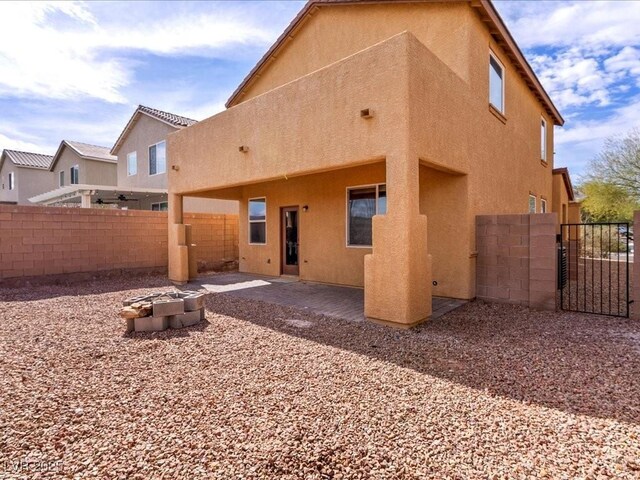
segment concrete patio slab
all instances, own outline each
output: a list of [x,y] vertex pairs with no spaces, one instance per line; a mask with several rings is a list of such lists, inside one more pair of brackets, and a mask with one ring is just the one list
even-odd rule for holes
[[[297,308],[315,313],[357,322],[366,320],[364,313],[364,290],[360,288],[322,284],[310,282],[300,281],[295,277],[270,277],[243,273],[233,272],[200,277],[189,284],[190,288],[194,284],[210,292],[224,294]],[[429,319],[436,319],[466,303],[462,300],[438,297],[433,297],[432,315]]]

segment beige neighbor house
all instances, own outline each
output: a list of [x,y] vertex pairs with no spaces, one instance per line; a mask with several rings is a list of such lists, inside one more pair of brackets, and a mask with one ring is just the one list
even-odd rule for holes
[[112,196],[117,182],[117,158],[109,154],[109,148],[68,140],[62,140],[49,168],[52,173],[51,182],[48,189],[30,198],[31,202],[43,205],[60,206],[81,206],[85,208],[90,208],[92,204],[100,204],[103,196]]
[[568,169],[564,167],[553,169],[553,193],[551,211],[558,213],[558,234],[560,231],[560,224],[565,224],[570,223],[575,224],[581,222],[580,208],[581,204],[576,199]]
[[460,1],[311,0],[230,97],[227,110],[169,136],[169,274],[172,281],[187,281],[190,271],[189,229],[182,217],[185,196],[240,200],[240,271],[269,275],[294,274],[305,280],[364,287],[366,317],[405,328],[430,317],[432,295],[469,299],[476,297],[476,271],[475,216],[540,212],[542,201],[553,199],[554,125],[563,125],[563,120],[493,6],[486,0]]
[[[148,210],[167,210],[167,170],[168,160],[166,148],[166,140],[168,135],[183,128],[196,124],[196,120],[140,105],[134,113],[109,153],[117,157],[117,184],[120,189],[129,189],[134,191],[157,190],[158,194],[146,196],[141,196],[137,208]],[[238,202],[229,200],[217,200],[197,198],[190,198],[185,203],[185,211],[197,213],[238,213]]]
[[50,169],[53,159],[51,155],[11,150],[3,150],[0,160],[0,204],[32,205],[29,198],[50,188],[53,177]]

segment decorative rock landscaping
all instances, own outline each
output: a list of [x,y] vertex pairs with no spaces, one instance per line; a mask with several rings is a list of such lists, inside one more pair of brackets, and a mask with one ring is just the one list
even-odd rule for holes
[[129,298],[123,301],[123,307],[120,314],[127,322],[127,332],[146,332],[163,331],[169,328],[178,329],[195,325],[205,318],[204,307],[204,294],[196,291],[183,291],[181,292],[160,292]]

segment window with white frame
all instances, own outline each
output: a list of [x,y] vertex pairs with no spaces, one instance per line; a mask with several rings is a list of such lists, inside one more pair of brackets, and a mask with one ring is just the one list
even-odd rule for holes
[[151,204],[151,210],[154,211],[167,211],[168,209],[168,202],[156,202]]
[[367,186],[347,188],[347,246],[368,247],[372,247],[372,219],[374,215],[381,215],[386,214],[387,208],[386,184],[380,184]]
[[529,213],[536,213],[537,199],[535,195],[530,194],[529,197]]
[[489,69],[489,100],[491,105],[500,112],[504,114],[505,111],[504,106],[504,68],[500,61],[490,52]]
[[64,171],[60,171],[59,174],[59,186],[62,187],[65,185],[64,173],[65,173]]
[[545,161],[546,163],[547,159],[547,124],[543,117],[541,120],[541,160]]
[[127,154],[127,174],[128,176],[132,176],[137,174],[137,152],[132,152]]
[[10,190],[14,190],[15,186],[15,176],[14,172],[9,172],[8,177],[8,189]]
[[163,141],[149,147],[149,174],[152,175],[166,173],[166,143],[167,142]]
[[547,200],[543,198],[541,198],[541,204],[540,213],[547,213]]
[[76,165],[70,168],[70,184],[74,185],[79,183],[79,167],[80,166]]
[[261,245],[266,244],[266,198],[262,197],[263,198],[257,198],[249,199],[248,210],[249,234],[249,243],[252,244]]

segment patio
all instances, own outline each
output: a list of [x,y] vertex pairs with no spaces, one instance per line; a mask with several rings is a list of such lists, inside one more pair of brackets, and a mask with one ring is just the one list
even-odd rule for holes
[[[294,277],[275,277],[233,272],[202,276],[188,285],[206,289],[210,292],[227,294],[235,297],[262,301],[283,306],[289,306],[317,314],[325,315],[345,320],[360,322],[365,320],[364,311],[364,289],[300,281]],[[433,297],[433,302],[431,320],[438,318],[468,302],[462,300],[438,297]]]

